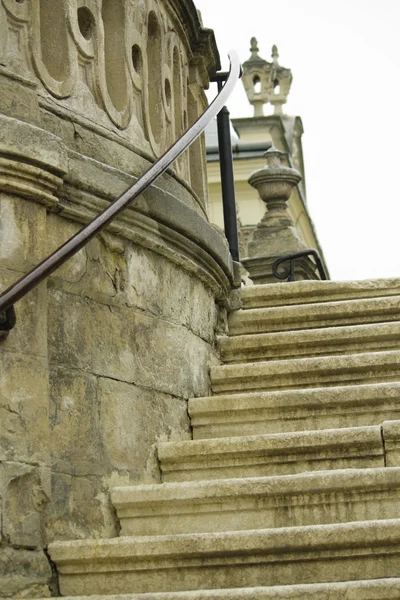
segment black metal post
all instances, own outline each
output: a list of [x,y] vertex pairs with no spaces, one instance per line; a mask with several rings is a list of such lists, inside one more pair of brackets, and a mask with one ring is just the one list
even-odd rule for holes
[[[225,105],[217,115],[218,138],[220,162],[220,166],[223,206],[224,222],[225,234],[228,241],[231,256],[234,261],[239,261],[239,251],[236,208],[232,150],[230,128],[230,122],[229,111]],[[222,91],[224,74],[218,74],[215,79],[218,85],[218,91]]]

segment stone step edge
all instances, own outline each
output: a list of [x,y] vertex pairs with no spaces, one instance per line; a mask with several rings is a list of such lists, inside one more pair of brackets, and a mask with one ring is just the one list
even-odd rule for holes
[[244,308],[251,308],[273,306],[282,306],[296,304],[313,304],[319,302],[351,299],[374,298],[396,295],[400,293],[400,278],[352,281],[304,281],[278,284],[272,284],[243,287],[240,292]]
[[344,469],[333,471],[320,471],[289,475],[181,482],[115,487],[111,491],[111,499],[120,519],[132,514],[140,508],[140,516],[155,516],[154,509],[160,510],[162,504],[166,506],[167,514],[171,514],[171,504],[187,506],[193,511],[193,502],[209,504],[217,500],[225,502],[245,497],[274,498],[284,496],[293,496],[334,493],[347,494],[356,492],[368,494],[377,491],[385,491],[400,488],[400,467],[384,468]]
[[365,353],[369,345],[377,344],[387,350],[387,344],[400,346],[400,320],[389,323],[368,324],[340,326],[333,328],[326,328],[304,329],[292,331],[248,334],[233,336],[221,336],[217,338],[221,353],[221,358],[224,362],[238,360],[252,360],[246,355],[253,354],[265,360],[270,360],[281,357],[284,349],[284,357],[293,356],[293,351],[296,356],[303,355],[316,350],[323,352],[328,356],[330,351],[342,351],[348,349],[350,354],[354,347],[361,347],[361,352]]
[[[343,582],[337,582],[310,584],[246,588],[237,588],[175,592],[109,595],[73,596],[66,596],[63,600],[268,600],[280,599],[285,600],[333,600],[400,600],[400,578],[380,579]],[[29,597],[24,600],[49,600]]]
[[[306,357],[291,359],[279,359],[275,360],[213,366],[210,369],[211,386],[214,393],[229,393],[250,390],[254,391],[262,389],[266,390],[274,388],[291,389],[299,389],[307,387],[324,387],[328,382],[332,385],[340,385],[343,380],[348,381],[361,378],[368,374],[368,379],[373,379],[371,373],[375,376],[375,383],[382,381],[389,375],[381,372],[382,368],[391,369],[389,374],[392,380],[400,378],[400,351],[391,351],[373,352],[317,357]],[[322,377],[322,381],[318,380]]]
[[373,554],[375,548],[382,546],[387,549],[397,547],[400,553],[400,519],[387,519],[382,520],[296,527],[286,527],[270,529],[233,532],[180,534],[160,536],[126,537],[103,539],[82,539],[74,541],[66,541],[52,542],[48,547],[51,560],[56,564],[59,571],[64,574],[86,572],[89,564],[93,565],[97,572],[108,571],[107,562],[115,569],[119,562],[123,568],[143,569],[143,560],[156,558],[162,561],[169,559],[174,562],[182,559],[201,563],[205,557],[223,560],[225,564],[234,563],[237,556],[268,555],[269,559],[284,560],[298,557],[299,553],[327,555],[331,552],[339,552],[343,555],[356,549],[364,550],[368,554]]
[[377,383],[330,387],[264,391],[252,391],[241,393],[235,393],[194,398],[190,398],[188,406],[192,425],[199,422],[202,416],[212,416],[229,411],[245,412],[249,410],[268,409],[284,409],[300,407],[315,408],[321,409],[325,404],[333,405],[352,404],[359,406],[361,401],[373,404],[382,401],[392,401],[397,403],[400,396],[400,382]]
[[323,326],[330,327],[336,327],[336,321],[347,321],[361,324],[367,323],[370,318],[375,322],[390,322],[394,320],[393,316],[400,312],[400,295],[395,295],[382,298],[366,298],[308,304],[304,304],[285,306],[234,310],[229,316],[228,325],[230,336],[255,333],[259,331],[261,325],[270,328],[274,331],[282,331],[290,329],[312,329]]
[[[181,472],[202,468],[221,468],[230,465],[248,464],[249,460],[261,458],[264,463],[267,459],[271,464],[290,463],[297,463],[305,460],[310,461],[360,458],[360,452],[364,457],[384,457],[384,447],[382,425],[373,426],[333,429],[267,434],[259,434],[251,436],[215,438],[196,440],[162,442],[158,443],[158,456],[163,474],[176,471],[179,463]],[[320,452],[325,453],[321,459]]]

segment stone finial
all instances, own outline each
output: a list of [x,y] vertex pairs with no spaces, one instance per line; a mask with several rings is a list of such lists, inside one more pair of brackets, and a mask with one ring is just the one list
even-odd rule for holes
[[254,117],[263,116],[263,105],[269,102],[273,105],[275,114],[282,114],[282,105],[286,103],[290,88],[292,77],[290,70],[280,66],[278,60],[279,56],[277,46],[272,46],[272,61],[271,63],[260,57],[257,39],[253,36],[250,41],[250,48],[251,56],[243,65],[243,75],[242,80],[249,101],[254,107]]
[[272,53],[271,55],[273,60],[273,64],[277,66],[279,65],[278,61],[279,55],[278,50],[276,45],[273,45],[272,48]]
[[250,47],[250,52],[251,52],[253,56],[258,54],[259,51],[257,39],[254,37],[252,37],[250,41],[251,46]]
[[272,46],[273,72],[273,94],[270,101],[274,108],[274,114],[283,114],[282,106],[287,102],[287,98],[290,90],[292,79],[292,75],[291,70],[280,66],[278,59],[280,58],[276,44]]
[[243,65],[243,73],[242,80],[249,101],[254,107],[254,117],[263,116],[263,105],[268,102],[273,93],[272,72],[272,64],[259,56],[258,51],[258,44],[256,38],[252,37],[250,43],[250,48],[251,56]]
[[[261,198],[265,203],[267,209],[262,219],[258,224],[248,245],[248,257],[242,261],[254,283],[270,283],[276,280],[272,273],[272,265],[276,258],[288,253],[295,252],[305,249],[305,245],[299,236],[298,232],[288,211],[288,201],[294,188],[301,180],[301,175],[297,170],[283,164],[286,154],[273,147],[265,153],[266,163],[265,167],[254,172],[250,175],[249,182],[258,192]],[[301,273],[298,278],[312,278]]]

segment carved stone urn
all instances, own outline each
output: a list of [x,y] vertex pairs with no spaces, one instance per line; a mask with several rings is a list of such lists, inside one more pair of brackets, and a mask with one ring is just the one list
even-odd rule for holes
[[[258,192],[261,198],[266,204],[266,212],[254,232],[248,246],[248,257],[242,260],[242,262],[254,284],[271,283],[279,281],[272,273],[272,266],[275,260],[285,254],[297,252],[306,248],[288,211],[288,201],[293,189],[301,180],[301,174],[295,169],[281,164],[285,154],[272,147],[266,153],[266,166],[252,173],[248,181]],[[305,257],[296,262],[295,271],[296,280],[303,279],[315,279],[315,272],[312,261]]]

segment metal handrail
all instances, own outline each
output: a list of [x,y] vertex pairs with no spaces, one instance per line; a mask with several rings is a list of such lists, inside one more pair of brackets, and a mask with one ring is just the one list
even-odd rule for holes
[[241,68],[239,58],[235,51],[230,51],[228,55],[230,60],[230,71],[225,84],[208,108],[197,120],[146,172],[142,177],[94,219],[54,252],[11,286],[0,295],[0,313],[3,317],[3,329],[7,314],[13,316],[13,305],[35,287],[50,275],[83,247],[118,215],[143,193],[193,142],[203,131],[207,125],[220,111],[233,90],[241,74]]
[[[272,272],[275,277],[281,280],[287,279],[289,283],[295,281],[294,263],[297,259],[310,256],[313,256],[321,280],[329,280],[318,252],[316,249],[306,249],[301,251],[284,255],[276,260],[275,261],[272,266]],[[285,262],[289,262],[289,265],[282,271],[278,272],[278,267]]]

